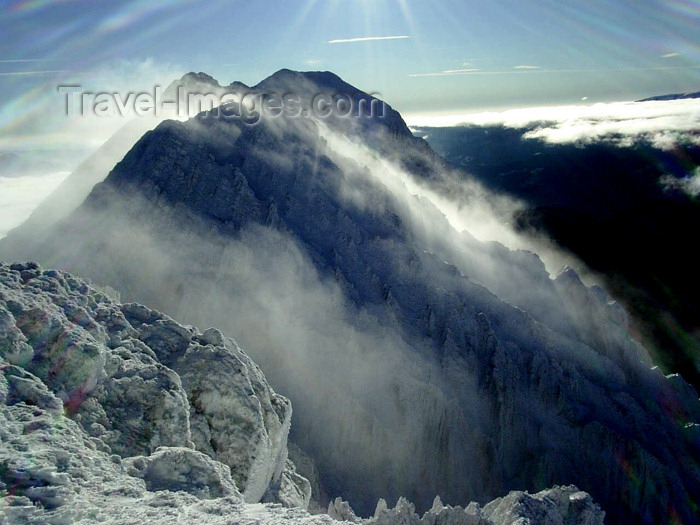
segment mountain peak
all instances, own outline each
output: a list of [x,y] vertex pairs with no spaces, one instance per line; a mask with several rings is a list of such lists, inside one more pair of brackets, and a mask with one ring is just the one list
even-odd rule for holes
[[215,78],[203,72],[196,73],[194,72],[188,72],[180,78],[171,82],[165,90],[164,95],[172,99],[177,96],[178,90],[182,88],[186,91],[194,93],[199,92],[205,92],[220,91],[224,89]]
[[210,75],[206,73],[202,72],[194,73],[196,72],[189,72],[180,79],[180,82],[186,83],[193,82],[201,83],[205,84],[209,84],[216,87],[221,87],[218,81]]
[[[282,68],[253,87],[254,91],[265,93],[287,94],[292,93],[298,96],[308,104],[314,104],[319,96],[325,96],[327,100],[334,100],[333,104],[339,103],[340,115],[324,121],[334,123],[336,130],[346,134],[360,132],[374,147],[382,143],[375,137],[379,134],[387,133],[395,140],[404,141],[417,151],[417,156],[426,156],[433,157],[434,153],[428,148],[423,140],[414,136],[399,113],[388,104],[381,99],[381,94],[374,92],[366,92],[352,85],[333,72],[327,71],[296,71]],[[343,107],[341,100],[349,101],[350,116],[363,118],[343,118]],[[410,162],[419,172],[424,170],[422,163],[414,159]],[[389,153],[386,148],[383,153]],[[392,142],[392,149],[396,146]]]
[[250,87],[246,84],[242,82],[238,81],[234,81],[229,84],[228,88],[234,91],[249,91]]
[[296,71],[284,68],[271,75],[256,85],[254,89],[261,90],[273,90],[282,88],[295,87],[305,83],[311,83],[317,88],[322,91],[328,91],[332,93],[340,93],[348,95],[352,95],[363,92],[359,89],[346,82],[336,74],[329,71]]

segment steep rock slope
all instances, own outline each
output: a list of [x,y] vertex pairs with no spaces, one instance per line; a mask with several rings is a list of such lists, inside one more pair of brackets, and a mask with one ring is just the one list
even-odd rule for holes
[[686,234],[700,229],[700,201],[682,189],[700,168],[700,140],[687,137],[668,150],[640,137],[625,145],[605,139],[583,144],[551,144],[528,136],[537,126],[532,125],[521,128],[498,126],[460,126],[449,128],[417,128],[440,154],[494,191],[520,199],[523,203],[510,219],[525,231],[545,234],[583,260],[631,314],[635,331],[661,367],[669,373],[679,372],[698,389],[700,383],[700,282],[694,277],[700,258]]
[[[624,313],[598,289],[587,289],[570,270],[553,281],[536,255],[481,242],[451,226],[429,193],[429,182],[443,177],[441,160],[408,132],[397,113],[387,108],[388,119],[263,119],[256,127],[206,114],[185,123],[166,122],[143,138],[78,210],[29,253],[0,246],[3,256],[40,258],[121,289],[129,300],[139,300],[194,323],[213,322],[241,340],[279,388],[294,399],[297,412],[294,439],[313,458],[328,493],[341,495],[366,515],[379,497],[407,496],[425,510],[437,492],[454,504],[476,498],[483,502],[513,489],[541,490],[551,485],[574,483],[601,501],[614,522],[667,523],[676,516],[691,521],[700,492],[697,393],[678,377],[665,378],[626,332]],[[306,92],[349,88],[332,74],[305,75],[282,70],[262,85]]]

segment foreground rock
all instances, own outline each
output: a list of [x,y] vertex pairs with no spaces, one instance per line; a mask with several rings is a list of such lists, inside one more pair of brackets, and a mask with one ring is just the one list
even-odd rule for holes
[[[97,450],[120,457],[149,456],[161,447],[178,447],[180,461],[174,461],[171,453],[133,462],[130,469],[150,480],[153,471],[163,471],[163,461],[201,471],[213,464],[184,451],[190,448],[224,464],[247,503],[257,503],[270,491],[278,492],[280,484],[298,482],[297,499],[287,496],[284,502],[290,506],[307,506],[311,488],[287,461],[287,442],[292,410],[289,401],[272,390],[259,368],[229,339],[213,328],[202,333],[139,305],[120,305],[67,273],[44,271],[32,263],[25,265],[0,266],[0,356],[5,364],[10,400],[21,399],[58,417],[63,413],[76,423]],[[219,481],[215,494],[229,493],[229,482]]]

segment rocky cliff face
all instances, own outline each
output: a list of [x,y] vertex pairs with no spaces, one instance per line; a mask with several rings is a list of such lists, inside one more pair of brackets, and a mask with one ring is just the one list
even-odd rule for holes
[[[440,154],[501,195],[506,194],[522,201],[522,206],[508,218],[522,230],[543,233],[579,257],[604,280],[605,286],[629,311],[635,332],[652,354],[657,364],[669,373],[678,372],[696,388],[700,388],[700,281],[693,278],[700,259],[686,239],[685,232],[700,229],[700,203],[682,189],[691,182],[700,161],[700,146],[690,138],[681,140],[669,151],[638,136],[625,145],[601,138],[585,144],[551,144],[545,141],[526,138],[539,125],[532,123],[520,128],[493,126],[461,126],[450,128],[424,128],[418,130]],[[681,165],[676,161],[679,157],[686,159]]]
[[[556,484],[575,484],[602,502],[613,522],[668,523],[676,515],[691,521],[700,492],[697,393],[679,378],[667,378],[651,365],[645,350],[628,337],[624,313],[598,289],[586,288],[571,270],[552,280],[536,255],[477,240],[448,221],[430,189],[431,181],[444,179],[441,161],[400,127],[393,112],[388,126],[338,120],[290,119],[262,120],[257,126],[203,116],[184,123],[166,122],[145,136],[78,210],[29,254],[6,243],[0,249],[3,256],[40,258],[121,289],[127,299],[151,305],[194,324],[216,324],[243,343],[279,389],[294,399],[296,414],[293,439],[313,458],[327,493],[347,498],[360,513],[369,514],[379,497],[408,496],[425,510],[437,493],[455,505],[473,499],[486,501],[514,489],[541,490]],[[204,423],[218,414],[216,405],[202,410],[190,401],[190,438],[206,454],[224,460],[230,449],[216,445],[221,424]],[[311,90],[339,83],[335,76],[307,76],[282,72],[264,84]],[[268,410],[251,411],[265,421],[268,438],[287,424],[273,402]],[[199,381],[182,370],[182,392],[191,400],[215,395],[190,388]],[[189,363],[187,352],[164,343],[163,363]],[[258,479],[255,465],[248,467],[254,480],[275,478],[283,459],[271,452],[276,468]],[[166,429],[138,438],[142,450],[166,433]],[[254,483],[256,497],[265,483]],[[147,332],[136,338],[148,345]]]

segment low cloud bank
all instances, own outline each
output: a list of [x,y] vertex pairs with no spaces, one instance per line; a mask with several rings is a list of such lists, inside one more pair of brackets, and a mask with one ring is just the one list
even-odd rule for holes
[[621,145],[631,145],[637,141],[644,141],[662,149],[670,149],[679,143],[700,144],[700,98],[663,101],[601,103],[596,104],[512,109],[504,111],[442,116],[417,115],[406,119],[410,125],[416,127],[448,127],[462,125],[488,126],[501,125],[512,128],[532,128],[524,137],[541,139],[550,143],[589,143],[601,141],[612,141]]
[[61,182],[68,176],[68,172],[58,172],[45,175],[35,175],[22,177],[0,178],[0,238],[4,238],[8,231],[21,224],[42,201],[56,189]]

